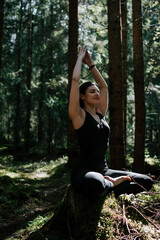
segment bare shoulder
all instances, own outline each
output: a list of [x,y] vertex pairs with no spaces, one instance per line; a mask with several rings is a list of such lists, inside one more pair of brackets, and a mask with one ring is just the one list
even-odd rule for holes
[[76,114],[73,116],[71,118],[73,125],[74,129],[79,129],[83,124],[85,120],[86,113],[85,112],[82,108],[80,108],[79,113],[80,114]]

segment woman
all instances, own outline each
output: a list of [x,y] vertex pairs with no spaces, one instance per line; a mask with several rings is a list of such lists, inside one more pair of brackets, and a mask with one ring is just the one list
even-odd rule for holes
[[[80,156],[71,176],[71,182],[74,189],[84,194],[91,196],[101,196],[106,195],[112,191],[114,191],[115,195],[117,196],[123,193],[133,193],[135,194],[142,191],[151,189],[152,185],[152,179],[146,175],[130,172],[114,170],[108,168],[105,156],[109,141],[109,134],[110,130],[108,125],[104,118],[108,105],[108,91],[106,83],[97,69],[92,63],[91,57],[87,50],[81,46],[73,73],[69,105],[69,115],[72,121],[74,129],[77,133],[80,149]],[[79,87],[79,82],[81,71],[82,62],[84,62],[89,68],[97,84],[90,82],[86,82]]]

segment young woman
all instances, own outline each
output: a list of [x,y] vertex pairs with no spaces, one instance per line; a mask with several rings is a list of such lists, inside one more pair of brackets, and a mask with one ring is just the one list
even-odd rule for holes
[[[135,194],[142,191],[151,189],[152,185],[152,179],[145,175],[132,172],[121,171],[109,169],[105,158],[106,150],[109,144],[109,134],[110,130],[108,125],[104,118],[108,105],[108,90],[107,85],[102,76],[92,62],[91,57],[87,50],[81,46],[73,73],[69,105],[69,115],[72,121],[74,129],[77,133],[80,149],[80,156],[74,169],[71,178],[71,182],[74,189],[84,194],[91,196],[99,196],[106,195],[112,191],[114,191],[116,196],[117,196],[123,193],[133,193]],[[82,62],[84,62],[89,68],[97,84],[90,82],[85,82],[79,88],[79,82],[81,71]]]

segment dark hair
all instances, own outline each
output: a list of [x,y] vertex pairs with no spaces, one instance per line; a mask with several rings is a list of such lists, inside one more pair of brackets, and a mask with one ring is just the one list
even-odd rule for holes
[[[96,84],[90,81],[88,81],[82,84],[81,85],[79,88],[80,94],[84,94],[83,95],[85,94],[87,88],[93,85],[94,85]],[[80,107],[84,108],[82,107],[84,107],[84,102],[80,97]]]

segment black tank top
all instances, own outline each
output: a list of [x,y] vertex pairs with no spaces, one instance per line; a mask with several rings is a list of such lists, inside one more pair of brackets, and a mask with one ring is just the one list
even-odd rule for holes
[[86,111],[86,115],[84,123],[78,130],[76,130],[80,147],[80,155],[77,163],[75,169],[75,171],[84,168],[89,170],[94,171],[102,172],[107,170],[108,168],[105,155],[106,155],[106,151],[109,144],[109,135],[110,129],[108,125],[103,116],[99,113],[97,113],[100,119],[100,123],[99,123],[95,120],[91,114]]

